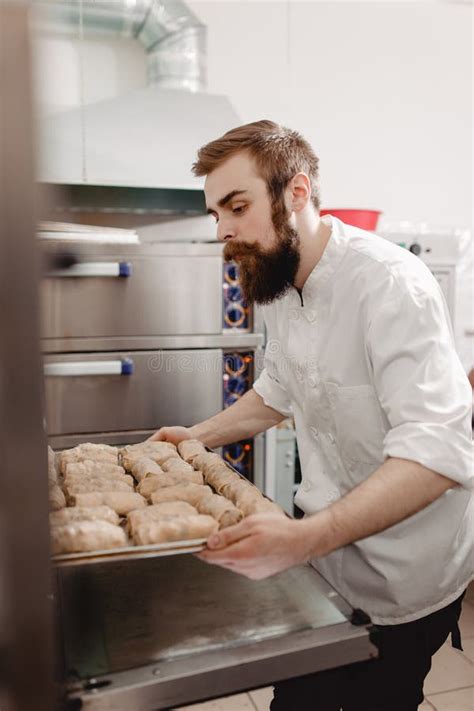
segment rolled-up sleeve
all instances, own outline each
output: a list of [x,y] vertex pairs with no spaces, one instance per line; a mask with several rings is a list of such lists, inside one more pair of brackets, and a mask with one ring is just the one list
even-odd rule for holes
[[278,375],[278,354],[281,352],[277,346],[278,342],[272,339],[268,341],[265,351],[264,362],[264,368],[259,377],[254,383],[253,387],[257,394],[261,396],[264,401],[265,405],[274,409],[287,417],[291,417],[293,413],[290,399],[284,386],[281,382]]
[[474,488],[472,431],[471,433],[472,401],[471,388],[455,350],[447,311],[442,294],[434,287],[424,292],[405,293],[379,304],[380,308],[374,311],[368,330],[368,352],[372,367],[376,391],[390,427],[384,439],[384,457],[394,457],[412,460],[457,482],[467,488]]

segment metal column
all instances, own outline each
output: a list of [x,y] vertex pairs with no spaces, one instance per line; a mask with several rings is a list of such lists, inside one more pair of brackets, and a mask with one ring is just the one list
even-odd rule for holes
[[38,308],[39,263],[34,224],[34,158],[28,26],[28,2],[2,2],[0,6],[0,382],[0,631],[0,708],[4,711],[50,711],[54,708],[53,691],[53,636],[50,565],[49,561],[46,439],[43,427],[43,407]]

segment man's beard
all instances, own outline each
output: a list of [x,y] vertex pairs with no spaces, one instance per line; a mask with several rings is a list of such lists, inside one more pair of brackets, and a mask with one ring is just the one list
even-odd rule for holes
[[239,267],[240,284],[246,300],[250,303],[267,304],[285,295],[294,283],[300,260],[300,255],[298,250],[299,240],[298,233],[289,225],[286,207],[282,204],[272,209],[272,220],[277,241],[275,246],[269,250],[263,250],[257,242],[249,244],[230,240],[224,248],[224,257],[226,261],[235,260]]

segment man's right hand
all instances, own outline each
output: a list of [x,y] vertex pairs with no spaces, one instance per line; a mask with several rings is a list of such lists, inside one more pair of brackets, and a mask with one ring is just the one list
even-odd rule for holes
[[170,427],[165,427],[161,428],[150,437],[147,441],[165,441],[176,445],[183,440],[189,439],[193,438],[189,428],[178,426],[174,426]]

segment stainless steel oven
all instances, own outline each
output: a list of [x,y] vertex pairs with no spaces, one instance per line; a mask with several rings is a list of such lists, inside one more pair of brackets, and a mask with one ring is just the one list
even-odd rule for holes
[[[214,243],[153,243],[120,245],[67,243],[56,240],[43,242],[49,262],[70,261],[70,268],[50,270],[42,286],[42,346],[45,358],[47,425],[50,444],[55,448],[71,446],[85,439],[114,443],[138,441],[147,437],[160,426],[175,424],[189,426],[211,416],[240,397],[251,387],[260,360],[257,356],[263,342],[259,321],[243,301],[235,268],[223,264],[221,244]],[[257,439],[225,448],[224,456],[244,474],[263,487],[263,440]]]

